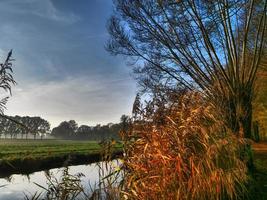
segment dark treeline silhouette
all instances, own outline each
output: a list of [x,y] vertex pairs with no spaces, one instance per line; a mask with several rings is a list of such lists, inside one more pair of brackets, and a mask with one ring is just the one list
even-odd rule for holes
[[98,141],[111,139],[120,140],[119,132],[122,130],[125,125],[126,121],[125,118],[129,118],[128,116],[124,115],[122,115],[120,123],[109,123],[105,125],[102,125],[98,124],[95,126],[82,125],[78,126],[78,125],[74,120],[66,121],[61,122],[58,126],[52,129],[51,135],[57,138],[64,139],[90,140],[94,140]]
[[42,139],[44,135],[49,133],[50,129],[50,125],[48,121],[39,117],[20,116],[16,115],[17,116],[7,116],[4,118],[0,118],[0,136],[4,135],[5,138],[10,137],[11,139],[14,138],[18,138],[18,135],[20,135],[20,138],[24,138],[28,139],[28,135],[32,135],[35,140],[38,134]]
[[[19,139],[33,139],[54,138],[61,139],[84,140],[94,140],[99,141],[111,139],[120,140],[119,131],[125,129],[126,124],[130,118],[126,115],[122,115],[119,123],[110,123],[103,125],[97,124],[96,126],[80,125],[79,127],[75,120],[65,121],[61,122],[58,126],[54,128],[50,132],[50,125],[48,121],[40,117],[21,116],[15,115],[17,116],[5,116],[5,118],[0,118],[0,138],[4,138]],[[51,135],[53,137],[47,137]]]

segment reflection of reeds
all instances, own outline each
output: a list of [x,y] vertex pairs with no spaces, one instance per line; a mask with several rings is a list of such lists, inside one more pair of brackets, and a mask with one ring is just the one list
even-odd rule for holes
[[121,165],[121,160],[113,160],[113,154],[115,150],[116,141],[106,141],[102,143],[101,142],[102,148],[102,161],[104,162],[98,162],[97,165],[99,170],[98,171],[98,175],[99,179],[98,184],[96,188],[98,188],[93,191],[92,199],[96,200],[101,199],[113,200],[120,199],[120,194],[122,186],[123,174],[123,170],[121,169],[122,163]]
[[127,170],[125,181],[123,194],[126,199],[189,199],[203,200],[210,199],[220,199],[227,198],[232,199],[241,198],[245,191],[244,185],[247,180],[247,170],[245,158],[241,148],[245,141],[238,138],[228,130],[215,114],[214,108],[207,103],[198,93],[191,93],[183,96],[177,101],[165,106],[159,104],[151,106],[151,104],[142,112],[137,121],[133,123],[133,130],[128,135],[124,135],[124,138],[134,138],[132,143],[128,143],[124,163]]
[[74,175],[70,175],[68,167],[65,167],[62,172],[62,174],[60,178],[56,178],[54,174],[50,173],[45,173],[46,178],[47,182],[47,186],[40,185],[36,183],[35,184],[41,188],[45,192],[36,193],[32,195],[29,195],[25,194],[25,199],[28,200],[37,200],[41,199],[54,200],[73,200],[80,196],[84,198],[81,199],[87,199],[88,196],[85,191],[84,188],[81,183],[81,179],[84,175],[82,173],[78,173]]

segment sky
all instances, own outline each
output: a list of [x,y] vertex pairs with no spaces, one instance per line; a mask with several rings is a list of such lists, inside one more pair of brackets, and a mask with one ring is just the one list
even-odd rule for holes
[[113,10],[112,0],[0,0],[0,58],[2,62],[9,50],[13,48],[14,68],[14,75],[17,85],[13,87],[12,94],[7,104],[6,115],[39,116],[49,121],[53,128],[63,121],[73,119],[80,125],[84,124],[88,125],[105,124],[111,122],[118,123],[122,114],[130,114],[136,91],[136,84],[131,75],[131,69],[126,63],[124,58],[111,56],[104,47],[109,37],[106,28],[107,21]]

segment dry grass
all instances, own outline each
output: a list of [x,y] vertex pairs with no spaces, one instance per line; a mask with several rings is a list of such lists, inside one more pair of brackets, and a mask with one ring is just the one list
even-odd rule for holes
[[125,165],[127,173],[124,179],[124,189],[123,194],[125,199],[140,199],[145,200],[149,199],[153,200],[160,199],[198,200],[215,199],[238,199],[245,191],[244,185],[248,178],[244,150],[245,141],[237,138],[221,123],[214,114],[214,108],[207,103],[198,93],[192,93],[181,96],[178,101],[165,103],[155,100],[146,106],[136,120],[130,133],[124,134],[124,138],[133,141],[126,146]]
[[262,142],[258,143],[254,143],[252,144],[253,150],[257,153],[267,153],[267,143],[265,142]]

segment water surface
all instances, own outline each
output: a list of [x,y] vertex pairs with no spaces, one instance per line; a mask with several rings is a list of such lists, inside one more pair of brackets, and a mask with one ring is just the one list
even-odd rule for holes
[[[39,171],[28,175],[14,174],[8,177],[4,178],[0,178],[0,200],[19,200],[24,199],[26,193],[29,197],[36,192],[41,192],[45,194],[44,190],[35,184],[38,184],[47,188],[48,181],[46,177],[46,173],[52,174],[55,178],[59,180],[63,173],[64,167],[60,168],[57,168],[46,171]],[[81,177],[81,182],[82,186],[86,189],[86,192],[90,194],[92,190],[91,187],[96,189],[99,179],[99,166],[95,163],[89,165],[85,165],[69,166],[69,174],[74,175],[80,173],[82,173],[84,176]],[[117,160],[110,165],[113,169],[118,166],[118,162]],[[106,169],[103,173],[106,174],[108,173]],[[99,164],[103,164],[103,162]]]

